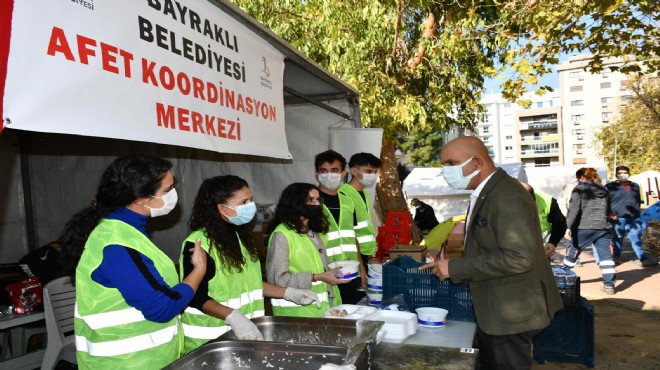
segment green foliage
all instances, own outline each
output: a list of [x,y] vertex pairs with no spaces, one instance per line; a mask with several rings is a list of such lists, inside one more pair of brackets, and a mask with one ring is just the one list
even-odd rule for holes
[[500,0],[501,8],[500,26],[495,25],[493,31],[508,34],[507,28],[513,29],[517,26],[520,32],[511,34],[509,47],[500,60],[500,73],[512,72],[502,86],[505,98],[515,99],[528,90],[526,84],[535,83],[539,77],[549,72],[552,65],[557,63],[560,54],[588,53],[593,55],[593,59],[589,62],[588,69],[597,74],[604,68],[606,58],[620,57],[626,62],[617,69],[624,74],[643,70],[647,73],[657,72],[660,68],[660,2],[639,0],[544,0]]
[[428,130],[418,130],[404,137],[400,137],[397,141],[397,146],[405,153],[407,153],[407,162],[416,166],[427,166],[432,167],[440,165],[439,157],[440,149],[443,143],[441,133]]
[[[412,1],[403,6],[393,1],[299,1],[289,0],[270,2],[250,0],[235,0],[236,4],[325,68],[349,83],[359,91],[363,125],[370,127],[382,127],[385,132],[385,140],[391,140],[426,127],[438,132],[451,127],[474,127],[482,110],[480,99],[484,77],[495,70],[493,59],[502,46],[497,36],[484,31],[498,16],[498,10],[492,1],[463,1],[459,7],[454,2]],[[424,37],[425,23],[430,15],[434,16],[436,29],[432,37]],[[418,65],[410,62],[416,55],[420,56]]]
[[660,84],[657,78],[643,78],[639,77],[631,81],[630,87],[633,92],[633,99],[621,110],[620,115],[612,124],[604,127],[595,135],[596,143],[599,147],[599,154],[608,162],[608,167],[612,168],[614,164],[615,141],[616,137],[617,164],[624,164],[628,166],[633,174],[639,173],[648,170],[660,170]]

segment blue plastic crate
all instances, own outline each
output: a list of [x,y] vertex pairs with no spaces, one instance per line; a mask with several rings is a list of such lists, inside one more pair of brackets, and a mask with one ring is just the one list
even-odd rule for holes
[[581,299],[581,303],[577,305],[567,305],[557,313],[549,326],[534,338],[534,344],[533,348],[534,358],[539,364],[543,364],[547,361],[575,363],[585,364],[589,368],[594,368],[594,308],[586,299]]
[[417,269],[424,264],[422,264],[409,257],[400,257],[383,265],[383,300],[402,293],[406,304],[411,312],[420,307],[437,307],[449,310],[447,318],[451,320],[469,322],[475,321],[471,297],[467,283],[453,283],[449,280],[442,281],[428,269],[421,271]]

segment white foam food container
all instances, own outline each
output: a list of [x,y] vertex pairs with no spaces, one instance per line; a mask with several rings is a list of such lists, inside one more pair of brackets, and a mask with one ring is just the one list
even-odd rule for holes
[[[332,307],[324,312],[324,318],[347,319],[355,319],[353,320],[361,319],[378,310],[374,307],[365,306],[357,305],[344,304]],[[334,309],[334,312],[339,311],[345,310],[347,314],[346,316],[337,316],[332,314]]]
[[395,343],[401,343],[417,332],[417,315],[409,312],[395,311],[379,310],[365,317],[364,320],[381,321],[385,323],[381,329],[385,334],[383,340],[384,342]]

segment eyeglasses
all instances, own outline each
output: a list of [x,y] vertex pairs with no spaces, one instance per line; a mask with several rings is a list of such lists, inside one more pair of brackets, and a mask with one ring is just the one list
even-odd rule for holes
[[324,199],[320,197],[316,198],[310,197],[308,197],[306,201],[306,204],[315,204],[323,205],[324,201]]

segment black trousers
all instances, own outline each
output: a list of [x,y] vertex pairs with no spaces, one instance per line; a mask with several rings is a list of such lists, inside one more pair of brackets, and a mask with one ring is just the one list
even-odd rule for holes
[[543,330],[537,330],[508,335],[490,335],[484,332],[478,326],[477,331],[477,346],[479,349],[480,370],[526,370],[531,369],[532,361],[532,338]]

